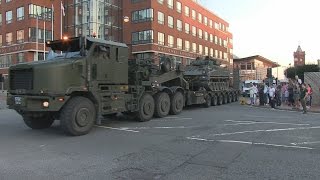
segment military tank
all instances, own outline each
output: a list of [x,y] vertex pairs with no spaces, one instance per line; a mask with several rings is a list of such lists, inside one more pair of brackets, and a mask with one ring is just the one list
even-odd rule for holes
[[199,57],[189,65],[186,68],[184,74],[184,78],[188,81],[190,89],[194,91],[204,90],[209,91],[216,91],[227,90],[229,89],[230,73],[228,69],[222,65],[218,59],[207,57],[203,58]]

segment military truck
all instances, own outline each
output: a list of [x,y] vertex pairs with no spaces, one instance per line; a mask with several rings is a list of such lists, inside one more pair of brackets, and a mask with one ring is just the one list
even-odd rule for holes
[[14,65],[9,68],[9,87],[7,101],[9,108],[16,110],[23,118],[26,125],[33,129],[40,129],[49,128],[55,120],[60,120],[61,127],[69,135],[83,135],[88,133],[95,123],[100,124],[100,117],[110,116],[120,112],[135,118],[139,121],[148,121],[154,117],[164,117],[170,114],[179,114],[185,105],[196,104],[207,104],[208,98],[213,98],[215,94],[201,89],[194,91],[189,88],[189,83],[185,78],[183,66],[175,64],[170,57],[161,57],[160,64],[156,65],[150,60],[128,60],[128,48],[125,44],[88,37],[77,37],[47,42],[47,46],[51,49],[46,61],[39,61]]

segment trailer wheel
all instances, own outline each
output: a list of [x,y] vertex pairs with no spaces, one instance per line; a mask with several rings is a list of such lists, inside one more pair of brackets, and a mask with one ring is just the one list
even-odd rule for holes
[[209,108],[211,105],[211,97],[212,96],[208,95],[207,96],[205,99],[204,107],[207,108]]
[[155,108],[155,103],[154,99],[150,94],[146,93],[141,97],[139,107],[139,111],[137,113],[137,117],[138,121],[143,122],[145,122],[151,120],[154,114]]
[[60,115],[60,120],[61,120],[60,124],[62,128],[67,134],[75,136],[83,135],[88,133],[92,128],[96,119],[96,110],[94,105],[90,99],[83,97],[75,97],[71,99],[70,99],[65,106],[64,106]]
[[223,104],[227,104],[228,102],[228,97],[226,93],[224,96],[223,94]]
[[24,116],[23,114],[23,119],[26,125],[32,129],[44,129],[48,128],[53,124],[54,120],[53,116],[49,115],[51,114],[46,114],[41,116],[37,116],[37,117],[32,116],[32,114],[25,114]]
[[218,105],[222,105],[223,103],[223,97],[224,96],[220,95],[218,97]]
[[155,117],[159,117],[160,118],[164,117],[168,115],[170,110],[170,98],[168,94],[164,92],[160,92],[162,93],[158,93],[155,98],[155,114],[154,112]]
[[230,92],[228,95],[228,103],[231,103],[233,98],[233,96]]
[[239,99],[239,96],[236,92],[235,97],[235,101],[236,103]]
[[182,112],[184,104],[184,98],[182,93],[178,91],[179,92],[177,92],[172,96],[171,103],[170,114],[175,115],[176,115]]
[[232,102],[235,102],[236,100],[235,101],[236,95],[234,94],[232,94]]
[[218,99],[216,95],[213,95],[211,99],[211,102],[212,106],[217,106],[218,104]]

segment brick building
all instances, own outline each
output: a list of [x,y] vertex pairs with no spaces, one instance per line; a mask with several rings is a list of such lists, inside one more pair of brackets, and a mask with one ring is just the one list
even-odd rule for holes
[[202,6],[197,1],[185,0],[126,0],[123,4],[123,15],[131,18],[130,21],[123,24],[124,34],[124,42],[128,44],[133,55],[138,58],[150,58],[156,61],[163,55],[171,55],[175,57],[176,61],[184,64],[188,64],[198,56],[212,56],[223,60],[226,64],[233,63],[232,54],[233,47],[232,42],[232,35],[228,30],[229,24],[209,10]]
[[301,46],[299,45],[296,51],[296,53],[295,51],[293,55],[294,57],[294,67],[298,66],[302,66],[305,65],[305,51],[302,51]]
[[[55,18],[54,23],[54,35],[52,32],[52,23],[53,17],[52,4],[54,7],[54,17],[60,17],[60,10],[61,6],[60,1],[26,0],[22,1],[14,0],[0,0],[0,74],[7,74],[7,70],[10,65],[23,62],[28,62],[36,60],[42,60],[45,58],[43,53],[48,51],[44,46],[44,40],[50,40],[53,38],[60,37],[60,18]],[[37,31],[37,23],[38,25],[38,34]],[[37,15],[38,17],[38,24],[37,21]]]

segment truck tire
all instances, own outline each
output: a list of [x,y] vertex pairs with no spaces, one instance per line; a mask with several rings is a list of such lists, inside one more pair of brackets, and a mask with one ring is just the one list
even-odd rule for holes
[[170,110],[170,98],[168,94],[164,92],[159,92],[155,97],[155,114],[154,112],[155,117],[159,117],[160,118],[164,117],[168,115]]
[[165,59],[161,64],[161,68],[162,72],[164,72],[165,73],[170,71],[171,69],[171,62],[169,58],[165,58]]
[[32,115],[23,115],[23,119],[26,125],[32,129],[45,129],[51,127],[52,123],[53,125],[54,120],[53,116],[52,116],[49,114],[46,115],[38,117],[32,117]]
[[150,94],[146,93],[141,97],[139,105],[139,111],[137,113],[137,117],[138,121],[143,122],[145,122],[151,120],[154,114],[155,108],[155,104],[154,99]]
[[227,104],[228,102],[228,97],[226,93],[224,96],[223,94],[223,104]]
[[211,99],[211,105],[213,106],[217,106],[218,104],[218,99],[216,95],[213,95]]
[[235,101],[236,95],[234,94],[232,94],[232,102],[235,102],[236,100]]
[[211,105],[211,97],[209,94],[205,99],[204,107],[207,108],[209,108]]
[[177,92],[173,95],[171,99],[171,103],[170,114],[175,115],[180,114],[182,112],[184,104],[184,98],[182,93],[178,91],[179,92]]
[[235,101],[236,103],[239,99],[239,95],[237,94],[235,94]]
[[83,97],[74,97],[67,102],[63,108],[60,115],[60,124],[65,133],[70,134],[68,135],[78,136],[87,134],[92,128],[96,119],[96,110],[94,105],[90,99]]
[[228,103],[234,102],[232,101],[233,97],[231,93],[229,93],[228,96]]
[[223,97],[224,96],[220,95],[218,97],[218,105],[222,105],[223,103]]

